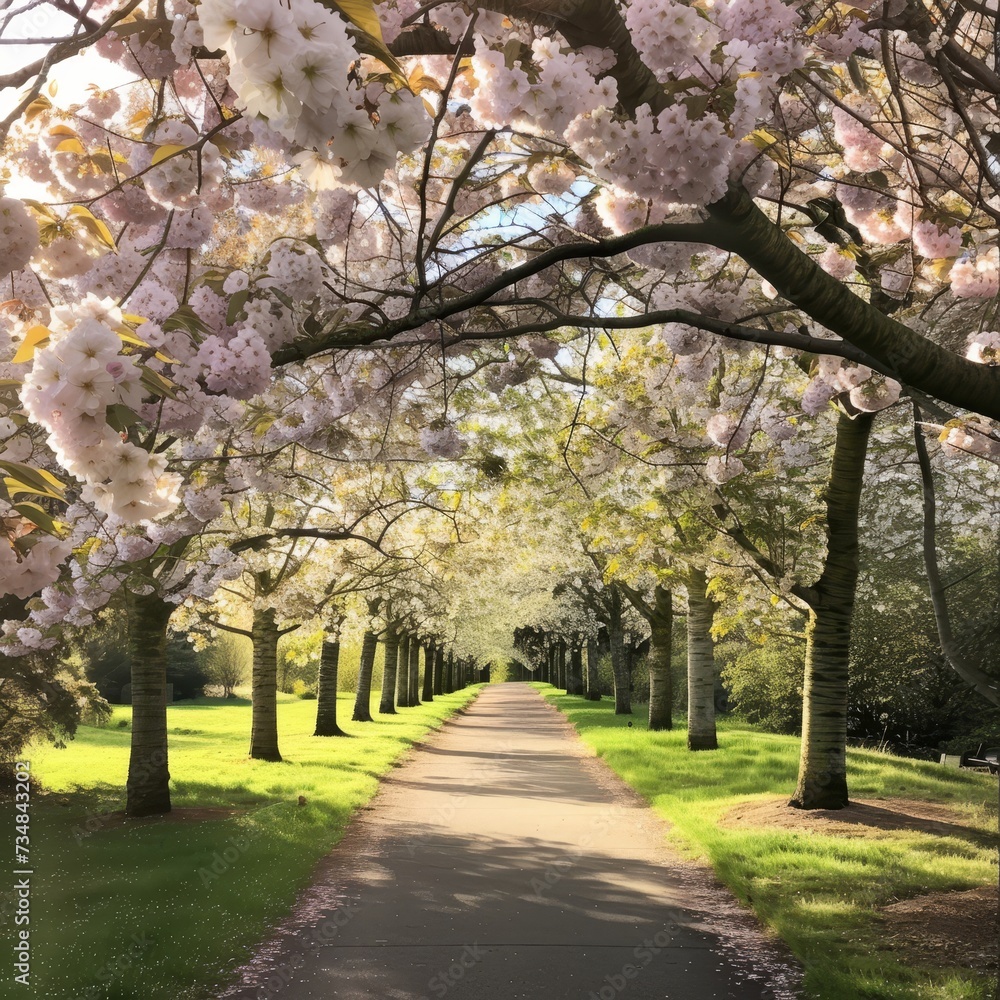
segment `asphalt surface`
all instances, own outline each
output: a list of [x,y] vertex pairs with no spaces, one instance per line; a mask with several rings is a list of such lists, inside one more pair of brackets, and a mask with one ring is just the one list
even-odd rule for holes
[[466,711],[449,722],[387,779],[372,804],[353,821],[344,839],[324,861],[289,919],[240,972],[239,984],[221,995],[228,1000],[305,1000],[314,998],[408,1000],[617,1000],[783,1000],[797,996],[798,971],[703,867],[681,860],[665,843],[666,825],[583,744],[565,718],[524,683],[489,686]]

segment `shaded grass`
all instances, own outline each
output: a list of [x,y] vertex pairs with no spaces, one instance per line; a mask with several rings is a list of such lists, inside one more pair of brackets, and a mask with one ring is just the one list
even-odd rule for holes
[[854,799],[901,798],[948,804],[963,820],[945,835],[907,830],[875,833],[863,826],[851,837],[800,832],[793,829],[720,826],[721,818],[737,804],[778,796],[789,798],[796,785],[799,740],[721,722],[719,751],[691,753],[686,748],[686,730],[648,733],[641,717],[614,716],[613,705],[558,693],[549,684],[533,684],[566,715],[595,752],[673,824],[673,838],[686,852],[708,860],[724,883],[788,944],[806,969],[805,986],[810,996],[824,1000],[975,1000],[993,996],[993,982],[961,969],[962,956],[956,953],[954,970],[911,967],[887,946],[876,915],[880,906],[930,893],[974,888],[997,882],[997,779],[864,750],[848,751],[849,788]]
[[[131,719],[131,708],[116,707],[110,726],[81,728],[66,750],[38,746],[30,756],[33,778],[45,787],[34,789],[32,811],[31,995],[67,998],[136,998],[184,1000],[217,996],[232,969],[250,957],[269,925],[287,912],[318,859],[340,839],[352,812],[372,798],[379,780],[419,738],[472,698],[479,688],[474,686],[368,724],[342,723],[352,738],[313,738],[316,702],[279,695],[279,729],[282,764],[248,760],[250,705],[210,699],[172,705],[168,710],[173,809],[238,808],[238,813],[218,819],[124,821],[115,811],[123,809],[130,733],[117,722]],[[353,695],[341,695],[341,719],[350,718]]]

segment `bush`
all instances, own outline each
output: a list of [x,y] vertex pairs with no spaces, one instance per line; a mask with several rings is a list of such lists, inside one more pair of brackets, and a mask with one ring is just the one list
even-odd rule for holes
[[313,685],[307,685],[303,680],[295,680],[292,685],[292,689],[291,693],[304,700],[317,699],[317,694]]
[[203,653],[202,658],[205,672],[210,683],[217,685],[223,689],[223,697],[228,698],[234,697],[234,689],[245,682],[249,669],[252,653],[247,639],[232,633],[221,632]]
[[747,640],[726,642],[717,646],[717,656],[723,662],[722,679],[728,690],[732,710],[748,721],[773,732],[791,734],[801,729],[804,645],[779,638],[772,638],[760,646]]
[[[131,682],[131,659],[121,640],[121,631],[106,628],[85,644],[82,653],[85,674],[108,702],[121,703],[122,688]],[[196,653],[184,634],[172,633],[168,636],[166,682],[173,685],[174,700],[195,698],[201,695],[204,687],[209,680]]]

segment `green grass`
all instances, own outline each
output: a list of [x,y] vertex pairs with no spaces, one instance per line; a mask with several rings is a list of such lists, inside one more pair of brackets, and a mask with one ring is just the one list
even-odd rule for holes
[[855,799],[902,798],[949,804],[963,819],[947,836],[899,829],[874,836],[829,836],[786,829],[720,825],[720,818],[738,804],[758,799],[790,796],[796,784],[799,740],[721,722],[719,751],[692,753],[686,750],[686,730],[648,733],[643,716],[615,717],[611,701],[594,702],[556,693],[550,685],[533,685],[568,716],[588,745],[673,824],[672,837],[685,851],[709,861],[722,881],[789,945],[806,970],[805,985],[809,995],[824,1000],[967,1000],[993,995],[992,984],[962,968],[962,954],[955,954],[955,969],[913,968],[881,944],[884,936],[875,920],[879,906],[928,893],[969,889],[997,882],[997,779],[868,751],[848,751],[849,788]]
[[[31,995],[63,998],[143,998],[147,1000],[190,1000],[215,996],[230,971],[251,955],[270,923],[286,914],[317,860],[339,840],[352,813],[374,795],[380,778],[412,745],[480,690],[472,687],[368,724],[341,723],[353,738],[312,738],[317,702],[279,695],[280,764],[248,760],[250,705],[209,699],[172,705],[168,710],[173,807],[236,807],[240,812],[222,819],[123,821],[105,814],[123,809],[130,731],[117,723],[130,719],[131,709],[116,707],[109,727],[82,727],[67,748],[37,747],[30,756],[33,778],[44,786],[33,791],[30,852],[34,871],[31,908]],[[350,719],[353,695],[341,695],[340,718]],[[13,808],[5,801],[10,833],[13,837]]]

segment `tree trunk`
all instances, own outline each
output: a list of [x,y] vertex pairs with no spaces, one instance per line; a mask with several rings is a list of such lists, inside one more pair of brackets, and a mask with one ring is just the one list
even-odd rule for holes
[[582,649],[578,644],[574,644],[571,651],[569,665],[569,669],[567,675],[567,693],[578,696],[583,694],[582,654]]
[[167,626],[175,605],[165,602],[156,594],[141,596],[128,592],[126,598],[128,643],[131,660],[132,710],[131,747],[126,790],[126,816],[137,817],[166,813],[171,810],[169,783],[166,699],[166,660]]
[[399,644],[396,680],[396,701],[397,707],[410,707],[411,703],[409,695],[409,660],[410,638],[408,634],[403,633],[399,638]]
[[444,682],[444,693],[448,694],[452,693],[456,690],[455,667],[455,660],[453,651],[449,651],[445,667]]
[[717,750],[714,694],[715,678],[714,643],[710,633],[716,605],[707,597],[707,576],[705,570],[693,567],[688,574],[687,628],[688,650],[688,734],[687,741],[689,750]]
[[858,537],[858,515],[869,436],[874,416],[866,413],[853,418],[840,414],[826,503],[828,546],[823,573],[816,587],[808,624],[804,687],[802,740],[798,785],[789,805],[806,809],[839,809],[849,804],[846,774],[846,727],[850,633],[859,564]]
[[558,687],[569,694],[567,674],[567,647],[565,641],[560,638],[557,648],[556,654],[559,679]]
[[372,678],[377,647],[377,637],[372,631],[366,631],[364,635],[359,670],[355,703],[352,720],[360,722],[373,722],[370,707]]
[[278,747],[276,697],[277,687],[277,649],[279,633],[276,623],[276,614],[272,608],[254,609],[251,631],[253,651],[252,680],[252,726],[250,750],[250,758],[277,762],[282,760]]
[[625,714],[632,715],[628,662],[624,646],[624,634],[622,618],[622,603],[620,594],[614,590],[608,624],[612,670],[614,679],[615,715]]
[[396,714],[395,701],[395,694],[397,678],[399,647],[399,635],[394,627],[389,626],[384,642],[384,665],[379,714]]
[[347,735],[339,726],[337,718],[337,699],[340,645],[339,639],[325,638],[322,645],[318,681],[317,708],[317,718],[314,736],[343,736]]
[[648,618],[651,631],[650,647],[648,658],[649,682],[649,717],[648,728],[652,731],[670,730],[672,726],[672,703],[673,699],[671,663],[673,620],[672,597],[671,591],[657,584],[655,588],[653,614]]
[[419,671],[420,643],[416,636],[410,637],[409,655],[408,680],[409,702],[411,706],[419,706],[421,702],[420,697]]
[[433,701],[433,672],[436,650],[436,645],[434,640],[430,640],[427,644],[424,651],[424,670],[422,700],[425,702]]
[[434,664],[434,694],[439,696],[443,694],[443,686],[444,654],[443,647],[439,646],[435,649]]
[[598,662],[599,656],[596,639],[589,639],[587,645],[587,686],[586,696],[587,700],[601,701],[601,694],[599,688]]

